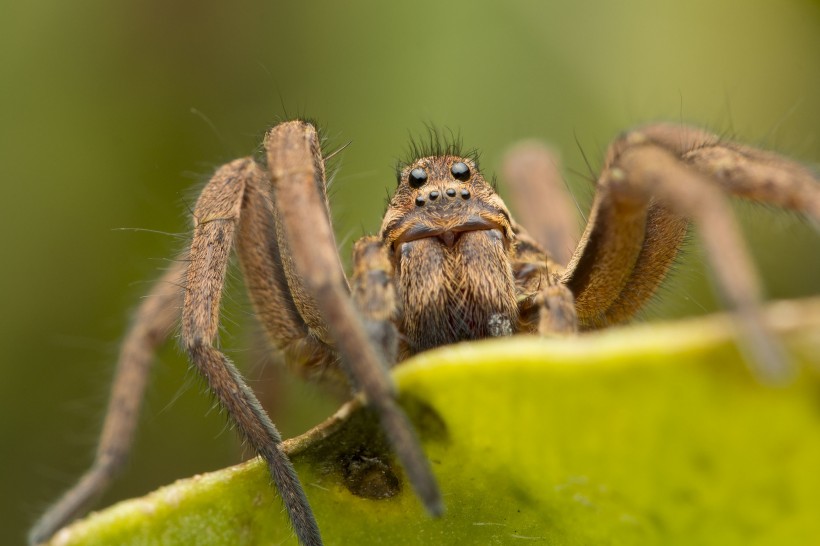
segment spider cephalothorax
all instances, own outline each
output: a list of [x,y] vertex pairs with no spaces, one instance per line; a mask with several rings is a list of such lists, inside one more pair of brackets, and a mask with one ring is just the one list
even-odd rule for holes
[[526,145],[509,154],[503,176],[518,197],[519,224],[479,170],[476,155],[462,152],[433,135],[431,147],[416,147],[413,157],[398,169],[398,186],[388,206],[379,235],[361,238],[354,247],[354,272],[349,282],[341,266],[329,218],[324,162],[317,130],[308,122],[292,121],[275,126],[265,138],[266,161],[239,159],[218,169],[199,197],[194,214],[194,234],[188,253],[165,275],[139,309],[123,346],[104,428],[93,467],[33,528],[31,542],[40,542],[84,510],[121,468],[131,444],[153,351],[172,333],[182,307],[182,346],[246,442],[266,461],[299,540],[308,546],[322,543],[318,527],[301,484],[281,446],[279,434],[235,367],[215,345],[222,288],[231,251],[235,245],[253,306],[272,343],[297,365],[309,370],[339,371],[374,410],[410,484],[431,514],[442,515],[443,505],[436,483],[410,424],[397,403],[387,370],[410,354],[451,342],[517,333],[567,334],[623,322],[635,314],[665,277],[691,221],[699,228],[718,286],[737,318],[761,379],[786,378],[790,368],[760,319],[758,283],[725,203],[727,193],[796,210],[820,221],[820,190],[812,172],[780,156],[721,140],[708,132],[677,125],[654,124],[620,136],[609,149],[585,232],[579,235],[552,155],[540,146]]
[[400,325],[406,346],[402,353],[413,353],[444,344],[512,333],[518,318],[515,284],[511,264],[515,239],[508,211],[504,203],[484,178],[473,160],[453,155],[421,157],[400,170],[398,187],[390,202],[381,230],[385,245],[389,247],[396,272],[396,283],[403,311]]

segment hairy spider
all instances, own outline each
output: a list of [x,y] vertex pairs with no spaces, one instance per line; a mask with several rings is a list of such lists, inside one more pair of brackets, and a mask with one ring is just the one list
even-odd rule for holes
[[459,341],[518,333],[563,334],[621,323],[633,316],[665,277],[685,236],[689,219],[698,227],[719,288],[736,315],[758,376],[772,381],[788,375],[788,363],[760,320],[758,281],[731,216],[725,193],[797,210],[820,222],[820,187],[810,170],[777,155],[723,140],[702,130],[676,125],[651,125],[621,135],[609,148],[586,229],[578,244],[568,199],[548,151],[533,144],[517,148],[506,158],[504,177],[516,193],[522,223],[517,223],[479,169],[476,156],[433,138],[430,145],[416,148],[412,160],[397,169],[398,187],[390,200],[379,235],[361,238],[354,246],[354,274],[349,282],[343,271],[331,226],[320,140],[315,127],[304,121],[288,121],[273,128],[265,138],[266,164],[245,157],[219,168],[200,195],[194,211],[194,237],[185,258],[169,270],[140,307],[122,347],[106,419],[93,466],[34,527],[29,540],[38,544],[85,510],[121,468],[129,450],[154,351],[172,332],[182,305],[182,346],[246,442],[266,461],[299,540],[304,545],[321,544],[320,532],[302,487],[281,445],[280,435],[233,364],[214,345],[218,328],[220,299],[231,249],[235,245],[254,309],[276,347],[305,371],[346,376],[354,391],[360,391],[378,415],[384,432],[416,493],[431,514],[440,515],[444,509],[436,482],[411,426],[396,401],[388,369],[416,352]]

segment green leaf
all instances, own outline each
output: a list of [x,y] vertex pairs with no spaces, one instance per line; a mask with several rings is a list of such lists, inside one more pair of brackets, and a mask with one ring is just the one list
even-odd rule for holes
[[[803,544],[820,534],[820,300],[773,305],[768,314],[801,369],[797,379],[785,387],[762,386],[750,374],[733,342],[732,325],[725,317],[711,317],[673,324],[630,327],[568,339],[517,338],[456,345],[419,355],[395,370],[404,406],[417,425],[443,493],[448,510],[442,519],[429,519],[388,456],[372,415],[355,402],[347,405],[328,422],[286,444],[304,484],[327,544]],[[241,465],[180,481],[141,498],[120,503],[62,530],[51,542],[56,545],[267,544],[296,543],[264,465],[255,459]],[[388,499],[375,500],[351,494],[350,488]]]

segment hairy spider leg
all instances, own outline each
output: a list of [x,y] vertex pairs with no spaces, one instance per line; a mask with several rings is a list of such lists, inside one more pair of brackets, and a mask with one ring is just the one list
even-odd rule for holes
[[625,134],[610,146],[604,168],[598,180],[596,195],[588,225],[562,279],[574,294],[582,327],[595,328],[622,321],[632,316],[651,294],[665,276],[685,235],[687,219],[692,219],[705,246],[718,291],[733,310],[743,333],[742,342],[751,352],[750,362],[759,378],[770,383],[787,380],[794,373],[784,353],[765,327],[760,310],[761,293],[760,284],[726,198],[726,193],[766,201],[776,193],[775,203],[817,217],[820,189],[807,169],[791,161],[746,147],[722,141],[714,135],[700,130],[668,124],[656,124]]
[[389,441],[407,474],[408,479],[426,508],[433,515],[443,514],[443,503],[433,474],[412,427],[396,401],[392,383],[387,373],[387,365],[370,339],[350,297],[348,285],[337,252],[326,204],[324,164],[321,157],[320,141],[316,129],[307,122],[295,121],[278,125],[269,132],[265,140],[275,202],[297,274],[307,287],[328,327],[352,384],[358,387],[378,416]]
[[30,544],[38,544],[47,540],[59,529],[88,510],[94,502],[121,472],[128,457],[134,438],[146,386],[157,348],[164,343],[177,324],[183,299],[182,281],[187,267],[187,259],[183,256],[171,266],[155,284],[137,309],[131,326],[121,346],[113,384],[103,427],[93,464],[69,491],[65,492],[35,523],[29,533],[28,539]]

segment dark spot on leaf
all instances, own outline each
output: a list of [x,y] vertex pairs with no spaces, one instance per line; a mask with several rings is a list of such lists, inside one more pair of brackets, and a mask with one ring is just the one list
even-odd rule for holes
[[380,456],[372,456],[366,453],[346,457],[342,462],[344,477],[344,482],[349,491],[357,496],[376,500],[390,498],[399,493],[401,489],[401,483],[389,464],[389,460]]

